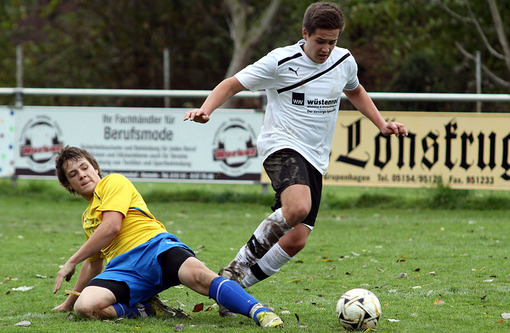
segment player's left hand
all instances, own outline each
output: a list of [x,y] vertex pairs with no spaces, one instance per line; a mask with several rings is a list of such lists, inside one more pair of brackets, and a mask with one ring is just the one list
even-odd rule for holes
[[381,133],[386,136],[394,134],[398,137],[399,136],[407,136],[408,132],[404,124],[403,124],[396,122],[389,122],[381,129]]
[[58,273],[56,278],[55,285],[53,293],[55,294],[61,287],[63,283],[64,279],[69,282],[71,278],[74,275],[75,271],[75,264],[67,262],[66,263]]

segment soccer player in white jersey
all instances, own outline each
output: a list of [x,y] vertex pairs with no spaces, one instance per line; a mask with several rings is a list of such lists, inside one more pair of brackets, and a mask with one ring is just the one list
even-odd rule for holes
[[[246,288],[275,273],[305,246],[308,237],[314,226],[320,204],[322,188],[322,177],[327,171],[333,135],[342,92],[347,96],[351,103],[379,129],[383,135],[408,135],[405,126],[397,122],[386,122],[357,78],[357,65],[349,50],[335,46],[344,28],[343,13],[336,4],[324,2],[310,4],[304,15],[302,33],[303,39],[294,45],[275,49],[256,62],[218,84],[199,109],[191,110],[185,114],[184,119],[206,124],[213,112],[232,96],[245,89],[255,90],[265,89],[268,101],[263,126],[257,142],[258,151],[264,160],[263,164],[275,191],[276,203],[272,208],[274,212],[263,221],[229,265],[220,271],[221,275],[236,281]],[[229,315],[224,309],[220,314]]]

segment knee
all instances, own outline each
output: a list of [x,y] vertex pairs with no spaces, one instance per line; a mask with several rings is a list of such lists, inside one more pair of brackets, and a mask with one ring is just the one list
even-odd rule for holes
[[182,284],[203,295],[208,296],[209,288],[212,281],[218,275],[209,269],[204,265],[196,258],[190,258],[183,264],[179,270],[179,278]]
[[86,300],[78,298],[78,299],[75,304],[73,309],[76,314],[81,317],[98,319],[102,318],[101,313],[102,315],[102,311],[101,311],[103,307],[99,302],[95,302],[90,300]]
[[288,224],[292,226],[295,226],[303,221],[308,215],[311,209],[311,205],[306,203],[296,203],[291,206],[287,207],[286,208],[284,212],[284,216]]
[[306,245],[306,238],[304,239],[296,239],[293,241],[285,245],[285,250],[289,255],[293,256],[295,255],[303,249]]
[[94,316],[94,308],[89,304],[85,304],[85,303],[78,300],[75,304],[74,307],[74,311],[78,316],[86,318],[93,318]]

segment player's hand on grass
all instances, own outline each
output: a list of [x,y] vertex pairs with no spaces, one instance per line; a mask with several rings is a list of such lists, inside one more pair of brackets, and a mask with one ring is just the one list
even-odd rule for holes
[[64,302],[58,306],[52,309],[55,311],[61,311],[63,312],[72,311],[73,309],[74,302],[72,302],[70,301],[70,297],[68,297],[68,299]]
[[398,137],[399,136],[407,136],[408,132],[404,124],[403,124],[396,122],[389,122],[381,129],[381,133],[386,136],[394,134]]
[[184,116],[184,121],[188,120],[193,121],[200,123],[204,123],[208,122],[210,118],[208,114],[201,109],[194,109],[194,110],[186,112]]
[[58,273],[56,278],[54,292],[53,290],[54,295],[61,287],[63,283],[64,279],[69,282],[71,278],[74,275],[75,271],[75,267],[76,265],[72,263],[66,262],[66,263]]

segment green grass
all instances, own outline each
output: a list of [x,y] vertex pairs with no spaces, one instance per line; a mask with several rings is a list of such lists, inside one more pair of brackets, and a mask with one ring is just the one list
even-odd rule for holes
[[[510,194],[506,192],[455,191],[442,187],[434,189],[399,189],[326,187],[317,225],[305,249],[276,275],[247,290],[262,302],[273,307],[285,321],[284,332],[339,332],[339,326],[334,313],[337,300],[343,292],[356,287],[370,289],[378,296],[382,305],[383,314],[377,332],[510,332],[510,320],[501,320],[501,313],[510,311],[510,268],[508,256],[508,205]],[[64,293],[52,294],[54,279],[59,267],[84,242],[79,217],[85,206],[84,199],[74,198],[52,181],[21,181],[14,187],[6,180],[0,180],[0,256],[0,331],[15,332],[26,330],[32,332],[173,332],[175,325],[183,323],[185,332],[258,332],[262,330],[246,317],[220,318],[216,309],[192,313],[193,319],[189,321],[156,318],[112,321],[83,320],[51,310],[65,299]],[[262,195],[260,186],[137,183],[151,210],[168,229],[195,250],[198,257],[215,272],[228,263],[270,210],[272,194]],[[184,288],[171,288],[160,295],[171,307],[180,307],[190,314],[196,304],[204,303],[206,309],[213,305],[213,301]],[[30,321],[32,326],[24,329],[13,325],[24,320]],[[30,291],[13,291],[13,287],[34,286]],[[70,289],[76,281],[75,277],[61,289]]]

